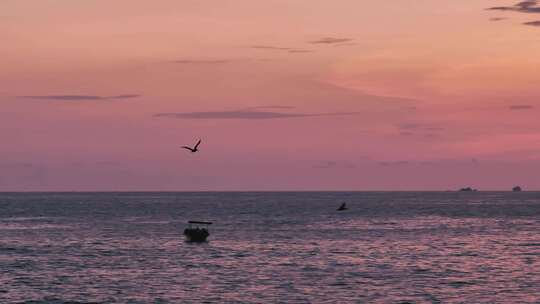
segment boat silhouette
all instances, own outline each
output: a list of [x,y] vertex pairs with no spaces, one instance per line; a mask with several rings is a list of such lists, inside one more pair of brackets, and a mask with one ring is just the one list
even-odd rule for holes
[[186,238],[186,241],[191,242],[206,242],[207,237],[209,236],[208,227],[208,226],[212,224],[211,222],[199,221],[189,221],[188,223],[188,227],[184,230],[184,234]]

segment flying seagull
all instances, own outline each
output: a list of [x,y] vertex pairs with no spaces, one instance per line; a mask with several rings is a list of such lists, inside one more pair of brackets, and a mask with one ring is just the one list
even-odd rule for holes
[[182,148],[189,150],[193,153],[198,151],[198,146],[199,146],[201,142],[200,138],[196,145],[192,148],[187,146],[182,146]]

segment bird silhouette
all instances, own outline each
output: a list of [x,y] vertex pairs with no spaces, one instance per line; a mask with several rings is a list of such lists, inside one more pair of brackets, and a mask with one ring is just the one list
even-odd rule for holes
[[186,146],[182,146],[182,148],[186,149],[192,152],[193,153],[198,151],[198,146],[199,146],[201,142],[200,138],[199,140],[193,148]]

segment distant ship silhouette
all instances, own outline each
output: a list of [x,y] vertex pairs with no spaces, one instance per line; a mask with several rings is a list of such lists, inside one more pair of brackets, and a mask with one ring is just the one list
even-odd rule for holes
[[523,189],[519,186],[515,186],[512,190],[514,192],[521,192],[522,190]]

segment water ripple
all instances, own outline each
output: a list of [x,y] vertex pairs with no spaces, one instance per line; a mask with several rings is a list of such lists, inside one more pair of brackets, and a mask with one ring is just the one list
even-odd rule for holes
[[[540,280],[537,270],[540,259],[540,194],[534,193],[376,193],[337,193],[204,193],[0,194],[0,303],[335,303],[538,303]],[[214,220],[209,243],[199,244],[185,243],[181,235],[184,224],[189,219]],[[350,209],[345,213],[334,212],[340,201],[347,201]]]

